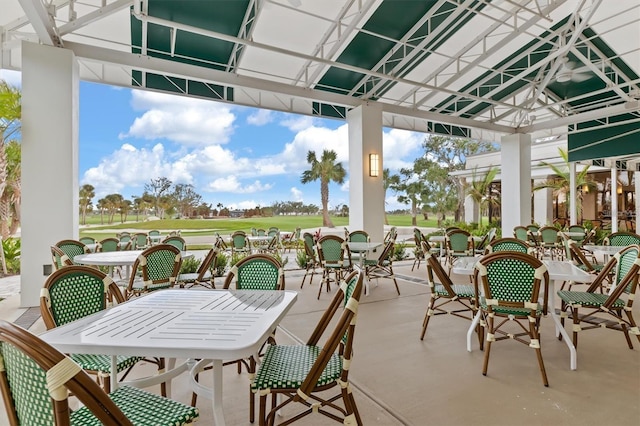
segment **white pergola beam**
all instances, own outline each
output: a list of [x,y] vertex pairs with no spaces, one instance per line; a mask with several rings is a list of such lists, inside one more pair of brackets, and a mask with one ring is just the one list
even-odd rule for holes
[[20,4],[33,28],[43,44],[60,47],[62,46],[62,42],[57,31],[53,18],[43,3],[39,0],[19,0]]

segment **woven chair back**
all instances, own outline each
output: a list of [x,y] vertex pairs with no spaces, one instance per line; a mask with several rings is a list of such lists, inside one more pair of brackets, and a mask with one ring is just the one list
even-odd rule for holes
[[52,257],[52,261],[55,269],[60,269],[64,267],[74,265],[73,261],[65,254],[62,250],[55,246],[50,247]]
[[74,256],[82,254],[89,253],[87,246],[83,243],[77,240],[68,239],[66,240],[61,240],[54,245],[65,253],[73,263]]
[[504,251],[514,251],[524,253],[529,253],[531,248],[528,243],[517,238],[513,238],[505,237],[506,238],[496,239],[488,245],[485,250],[485,253],[489,254],[490,253]]
[[161,244],[168,244],[173,246],[177,248],[181,251],[186,251],[187,249],[186,241],[180,236],[169,236],[163,240]]
[[523,241],[527,241],[529,239],[528,235],[528,231],[526,227],[522,226],[516,226],[513,231],[514,237],[518,239]]
[[640,244],[640,235],[634,233],[628,232],[619,232],[608,235],[603,241],[603,245],[618,246],[627,246],[636,244]]
[[471,250],[473,249],[469,246],[473,246],[472,239],[470,233],[464,230],[460,229],[455,229],[447,233],[447,242],[448,248],[451,252],[456,253],[463,253],[471,255],[473,254]]
[[236,263],[231,269],[228,274],[224,284],[225,289],[232,287],[239,290],[284,290],[285,286],[284,271],[282,264],[273,256],[266,254],[254,254],[245,257]]
[[348,248],[343,238],[333,235],[326,235],[319,239],[316,246],[318,255],[319,261],[323,267],[341,267],[345,262],[345,253]]
[[369,236],[367,232],[363,230],[356,230],[358,231],[353,231],[349,233],[348,241],[353,242],[369,242]]
[[100,241],[101,251],[104,252],[108,252],[119,251],[120,249],[120,241],[116,238],[110,237],[104,239]]

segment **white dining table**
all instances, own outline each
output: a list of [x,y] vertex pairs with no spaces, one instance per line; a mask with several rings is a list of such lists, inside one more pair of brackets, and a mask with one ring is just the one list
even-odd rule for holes
[[[549,274],[549,291],[547,295],[543,295],[540,297],[547,297],[548,309],[556,328],[556,336],[561,335],[570,352],[570,366],[571,370],[577,370],[577,354],[576,349],[571,339],[562,325],[560,319],[555,310],[555,281],[572,281],[582,283],[590,283],[597,277],[579,268],[570,262],[565,261],[547,260],[542,260]],[[458,274],[470,276],[474,274],[474,265],[480,259],[480,255],[473,257],[463,257],[458,259],[453,265],[452,272]],[[467,350],[471,352],[472,337],[476,327],[480,320],[480,310],[474,317],[470,327],[467,333]]]
[[[225,425],[222,401],[223,389],[223,361],[256,356],[262,345],[280,322],[297,299],[296,291],[220,290],[197,290],[169,289],[156,291],[81,319],[50,330],[40,336],[43,340],[65,353],[105,354],[112,356],[112,387],[118,387],[115,364],[117,355],[162,357],[171,358],[166,373],[134,381],[122,382],[132,386],[145,387],[166,381],[169,393],[171,378],[189,370],[189,381],[192,388],[197,394],[211,399],[215,426]],[[213,388],[208,388],[196,381],[195,377],[204,366],[213,363]],[[176,368],[174,359],[187,360]]]
[[592,253],[597,254],[606,255],[604,256],[614,255],[626,247],[627,246],[622,246],[600,245],[585,245],[581,247]]
[[[91,253],[87,253],[74,256],[73,261],[78,264],[96,266],[108,266],[110,275],[113,276],[113,268],[116,266],[125,266],[125,279],[129,279],[131,267],[143,250],[124,250],[122,251],[103,252]],[[186,251],[181,253],[182,259],[190,258],[194,256],[192,252]]]
[[[384,242],[353,242],[347,241],[347,245],[352,253],[357,253],[359,258],[359,265],[362,270],[364,270],[366,258],[371,253],[376,253],[380,247],[384,246]],[[365,295],[369,295],[370,287],[369,283],[369,279],[365,276]]]

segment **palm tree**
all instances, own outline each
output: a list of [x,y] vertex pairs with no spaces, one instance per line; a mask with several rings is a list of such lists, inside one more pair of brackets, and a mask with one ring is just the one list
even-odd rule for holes
[[9,85],[4,81],[0,81],[0,233],[3,239],[14,233],[20,225],[21,179],[21,152],[19,142],[12,136],[20,134],[21,100],[21,94],[19,90]]
[[88,208],[91,204],[93,197],[95,197],[95,188],[89,184],[85,184],[80,188],[79,195],[79,201],[81,212],[82,224],[86,224],[86,216]]
[[329,192],[329,182],[333,181],[339,184],[342,184],[347,173],[341,163],[336,163],[337,153],[332,150],[324,150],[319,162],[314,151],[309,151],[307,155],[307,162],[311,165],[310,169],[303,172],[301,179],[301,183],[305,184],[320,179],[321,185],[321,197],[323,220],[323,226],[334,228],[334,226],[329,216],[328,208]]
[[480,226],[482,223],[482,218],[481,213],[483,208],[490,204],[497,204],[496,198],[490,193],[491,185],[495,178],[498,172],[498,168],[490,167],[488,171],[482,176],[477,176],[477,168],[472,171],[471,183],[465,185],[465,193],[475,201],[476,217],[477,215]]
[[[568,212],[570,197],[570,170],[567,150],[559,149],[559,153],[565,165],[561,167],[542,161],[539,165],[548,167],[552,170],[555,176],[533,187],[534,191],[547,188],[552,188],[554,197],[556,197],[560,194],[564,194],[567,201],[565,204],[565,217],[569,217]],[[589,166],[585,166],[581,171],[576,173],[575,180],[575,184],[577,188],[586,187],[592,190],[596,188],[595,182],[587,179],[587,175]],[[582,214],[581,209],[582,191],[578,191],[576,198],[576,211],[579,219]]]

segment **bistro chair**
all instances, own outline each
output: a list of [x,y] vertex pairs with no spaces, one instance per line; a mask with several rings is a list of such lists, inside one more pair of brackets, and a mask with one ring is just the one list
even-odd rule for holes
[[570,238],[575,241],[579,244],[584,240],[587,234],[587,231],[584,226],[578,225],[572,225],[568,228],[567,232],[577,233],[581,233],[583,235],[579,236],[571,236]]
[[135,233],[132,237],[133,246],[133,250],[143,250],[149,247],[150,247],[150,241],[147,233]]
[[[89,252],[97,252],[101,251],[101,247],[100,244],[95,238],[91,237],[82,237],[78,240],[86,246],[87,246]],[[89,248],[92,247],[94,248]]]
[[123,243],[132,242],[132,238],[130,233],[126,231],[124,231],[117,234],[116,235],[117,238]]
[[634,245],[640,244],[640,235],[630,232],[623,232],[619,232],[613,233],[604,238],[603,245],[618,246],[625,246]]
[[143,251],[135,261],[132,267],[128,283],[124,293],[127,300],[135,296],[155,290],[174,287],[177,280],[182,262],[181,251],[175,246],[168,244],[160,244],[151,247]]
[[[198,419],[199,413],[197,409],[173,400],[139,389],[128,386],[122,386],[108,395],[73,361],[29,331],[6,321],[0,321],[0,386],[9,424],[14,426],[21,425],[95,425],[118,426],[149,425],[172,425],[177,426],[189,424]],[[71,410],[68,399],[70,392],[78,400],[81,407]]]
[[321,266],[318,260],[313,236],[311,233],[305,232],[303,235],[303,244],[306,258],[305,267],[306,270],[300,288],[302,288],[310,270],[311,274],[309,284],[311,285],[316,269]]
[[[476,309],[474,305],[475,298],[475,294],[473,286],[453,283],[438,259],[434,254],[430,254],[426,257],[427,275],[428,282],[430,289],[430,300],[424,317],[420,339],[423,340],[431,317],[435,315],[449,314],[472,321]],[[447,310],[442,307],[451,303],[459,304],[458,309],[451,310]],[[481,349],[483,344],[482,332],[479,332],[479,338]],[[427,251],[423,240],[423,249],[426,254]],[[435,273],[438,283],[434,278]],[[479,325],[478,330],[482,330]]]
[[219,252],[226,251],[230,251],[229,247],[222,236],[218,233],[216,231],[215,236],[214,248],[218,249]]
[[[316,246],[318,257],[320,264],[323,269],[323,275],[318,294],[319,299],[323,286],[326,282],[327,293],[330,291],[330,282],[339,283],[346,273],[351,271],[352,267],[351,253],[345,240],[338,236],[332,235],[326,235],[319,239]],[[333,281],[331,277],[332,272],[334,276]]]
[[516,238],[523,241],[529,241],[529,235],[527,227],[523,226],[515,226],[513,232],[514,238]]
[[498,341],[509,339],[522,343],[535,350],[544,386],[549,386],[540,347],[539,329],[541,316],[547,313],[547,297],[541,306],[538,301],[541,290],[548,295],[549,275],[543,263],[535,257],[527,254],[508,251],[489,254],[480,259],[474,267],[475,304],[480,310],[487,329],[485,353],[482,373],[486,376],[492,344]]
[[556,227],[552,226],[545,226],[540,228],[538,234],[539,236],[541,255],[543,258],[546,253],[552,260],[558,257],[562,258],[563,254],[562,247],[560,241],[560,235],[559,231]]
[[486,248],[496,237],[496,228],[490,228],[480,241],[476,244],[474,250],[474,254],[479,255],[484,254]]
[[[70,266],[55,272],[48,277],[41,291],[40,300],[40,309],[42,318],[47,330],[57,327],[106,309],[107,305],[113,303],[123,303],[124,299],[120,290],[115,283],[109,276],[94,268],[83,266]],[[111,357],[106,355],[82,354],[70,354],[70,358],[88,373],[96,376],[96,381],[102,385],[105,392],[109,393],[111,389]],[[118,356],[116,365],[118,373],[125,372],[121,379],[125,379],[131,369],[144,357]],[[164,360],[146,360],[157,364],[159,372],[164,369]],[[165,387],[162,383],[162,393],[166,395]]]
[[[612,257],[586,291],[558,291],[557,293],[561,300],[561,323],[564,324],[565,318],[571,317],[573,325],[573,344],[577,348],[579,332],[590,329],[605,328],[623,332],[629,348],[634,348],[629,334],[635,335],[640,342],[640,332],[633,316],[633,302],[638,285],[638,278],[640,271],[640,245],[632,245],[623,249]],[[597,291],[604,287],[604,282],[612,273],[614,277],[611,290],[606,294]]]
[[445,240],[446,248],[446,261],[448,265],[449,274],[450,276],[453,264],[457,258],[462,257],[473,256],[475,251],[473,238],[468,231],[457,228],[447,232]]
[[[286,406],[302,404],[303,411],[288,419],[285,424],[293,422],[312,414],[322,414],[344,424],[363,424],[354,399],[348,376],[353,359],[353,345],[357,316],[357,308],[362,292],[364,272],[357,270],[350,273],[340,285],[330,305],[326,310],[306,344],[298,345],[269,345],[251,385],[251,390],[260,396],[259,425],[274,424],[277,413]],[[327,395],[327,390],[338,388],[336,393]],[[267,409],[267,398],[271,396],[271,407]],[[339,317],[334,321],[340,307],[344,308]],[[336,404],[341,398],[343,406]],[[321,346],[320,339],[326,339]]]
[[392,279],[398,295],[400,295],[399,289],[393,270],[391,257],[392,257],[394,250],[395,242],[392,240],[385,244],[384,248],[377,259],[365,259],[364,263],[365,269],[365,274],[368,280],[382,278],[387,278]]
[[55,246],[50,246],[50,249],[52,257],[52,262],[55,270],[58,270],[64,267],[70,266],[74,265],[74,262],[59,248]]
[[[370,242],[370,238],[367,232],[363,230],[357,230],[349,233],[346,239],[349,242],[359,242],[366,243]],[[360,256],[362,256],[366,253],[356,253],[351,251],[352,261],[356,262],[356,261],[360,260]]]
[[109,237],[100,241],[100,245],[102,253],[103,252],[107,252],[120,251],[121,249],[120,241],[117,238]]
[[182,252],[186,251],[187,247],[186,242],[183,237],[176,235],[172,236],[169,236],[165,238],[162,242],[162,244],[167,244],[175,246],[177,248]]
[[197,285],[208,288],[215,289],[214,276],[215,265],[218,254],[218,250],[215,248],[211,248],[201,262],[196,272],[194,273],[189,273],[179,274],[177,280],[180,287],[188,288]]
[[389,230],[385,235],[383,242],[386,243],[390,240],[394,240],[395,241],[397,237],[397,228],[394,226],[389,229]]
[[159,230],[150,230],[148,233],[149,241],[149,245],[155,245],[161,242],[162,238],[161,234]]
[[[426,241],[422,233],[419,228],[414,228],[413,230],[415,247],[414,252],[414,260],[411,271],[413,271],[416,266],[419,268],[421,261],[425,259],[425,252],[421,242]],[[427,241],[427,249],[431,249]]]
[[87,246],[83,243],[77,240],[69,239],[61,240],[54,245],[61,250],[66,254],[73,264],[76,264],[73,260],[76,255],[85,254],[90,252]]
[[302,242],[301,237],[301,228],[297,227],[293,233],[287,235],[282,237],[281,241],[285,249],[290,252],[292,248],[298,251]]
[[[236,263],[230,270],[224,282],[224,289],[233,288],[237,290],[285,290],[285,278],[283,266],[279,260],[272,256],[264,254],[253,254],[245,257]],[[240,360],[228,361],[223,365],[237,363],[238,374],[241,372],[241,365],[244,364],[250,376],[253,377],[256,369],[256,360],[252,357],[247,360]],[[254,395],[250,391],[250,421],[253,422],[254,418]],[[276,344],[275,329],[265,343],[272,345]]]
[[238,255],[245,256],[251,254],[251,244],[249,239],[244,231],[235,231],[231,237],[231,251],[232,257],[237,254]]

